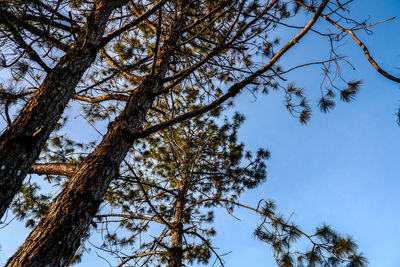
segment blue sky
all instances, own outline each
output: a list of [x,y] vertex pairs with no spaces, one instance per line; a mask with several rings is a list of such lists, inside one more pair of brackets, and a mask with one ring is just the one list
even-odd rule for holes
[[[328,114],[323,114],[316,108],[320,79],[320,69],[311,67],[291,73],[289,79],[295,81],[297,86],[306,88],[314,108],[311,121],[306,125],[302,125],[287,112],[283,103],[284,99],[281,92],[272,92],[266,96],[259,96],[256,102],[251,94],[245,93],[236,98],[234,109],[244,113],[247,119],[241,129],[240,136],[249,149],[268,148],[272,154],[268,163],[268,181],[258,188],[243,194],[242,202],[255,206],[260,198],[275,200],[281,213],[287,216],[294,212],[293,219],[305,232],[310,232],[324,221],[340,232],[350,234],[357,242],[361,250],[369,260],[371,266],[400,267],[400,247],[397,229],[400,229],[400,215],[398,211],[400,183],[399,179],[400,167],[400,128],[396,123],[395,115],[400,104],[400,86],[382,77],[369,65],[360,48],[348,37],[343,54],[348,55],[357,70],[343,69],[344,76],[349,80],[363,79],[363,85],[356,99],[350,103],[337,102],[337,106]],[[235,219],[222,211],[218,211],[215,223],[217,234],[214,243],[223,252],[233,251],[225,257],[226,266],[275,266],[270,248],[252,238],[252,232],[260,219],[245,210],[237,210],[235,214],[241,221]],[[373,35],[360,34],[359,36],[371,50],[372,55],[383,68],[400,77],[400,17],[393,21],[375,26]],[[400,15],[400,0],[373,1],[364,0],[354,2],[351,16],[361,18],[371,15],[371,22]],[[311,33],[280,61],[287,66],[293,66],[297,63],[326,57],[326,42],[320,41]],[[1,248],[0,255],[1,265],[23,241],[28,232],[18,224],[13,224],[0,231]],[[107,266],[93,252],[79,266]],[[328,25],[321,23],[316,26],[323,30]],[[297,32],[285,32],[289,37]]]

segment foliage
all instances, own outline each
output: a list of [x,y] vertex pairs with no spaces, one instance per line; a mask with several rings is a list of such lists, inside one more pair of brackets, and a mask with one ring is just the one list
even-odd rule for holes
[[[314,234],[307,234],[300,230],[293,222],[281,216],[276,214],[276,207],[274,203],[270,201],[262,201],[262,205],[260,208],[260,212],[264,220],[257,228],[253,234],[260,240],[269,244],[273,250],[275,259],[278,265],[287,267],[296,266],[367,266],[368,260],[361,254],[357,253],[358,246],[349,235],[345,237],[337,233],[329,225],[324,225],[317,227]],[[305,239],[311,244],[311,248],[303,252],[291,248],[301,239]]]
[[[135,260],[143,264],[158,263],[163,264],[177,256],[179,261],[207,263],[213,254],[223,265],[223,260],[212,246],[212,237],[216,232],[209,224],[213,222],[215,208],[223,207],[230,213],[237,207],[244,207],[260,215],[262,222],[255,231],[255,237],[270,245],[279,266],[309,265],[334,266],[339,265],[364,266],[366,261],[357,251],[357,247],[351,238],[341,236],[327,226],[318,227],[314,234],[308,235],[276,213],[273,202],[260,201],[261,207],[252,208],[239,202],[239,196],[246,190],[254,188],[265,180],[268,151],[260,148],[253,156],[238,139],[238,129],[245,117],[237,113],[230,121],[224,115],[236,96],[246,89],[255,96],[277,89],[283,93],[285,106],[291,115],[306,123],[310,120],[314,102],[323,113],[334,109],[337,98],[346,103],[354,99],[360,88],[361,80],[351,81],[341,75],[343,66],[353,66],[339,51],[345,35],[350,34],[361,47],[370,62],[369,54],[355,36],[355,32],[370,29],[366,21],[358,22],[349,17],[350,1],[302,0],[236,1],[170,1],[138,0],[124,4],[112,11],[105,24],[105,33],[98,36],[98,46],[88,48],[94,56],[93,62],[79,81],[64,112],[38,156],[38,163],[54,163],[78,170],[111,131],[121,131],[115,146],[125,144],[130,150],[118,164],[120,173],[111,179],[100,210],[92,221],[92,225],[102,230],[103,243],[98,246],[116,256],[123,265]],[[23,1],[1,1],[0,42],[1,49],[0,64],[9,79],[0,83],[0,106],[6,129],[11,128],[13,119],[42,89],[54,69],[66,61],[75,60],[84,54],[88,42],[97,32],[91,28],[91,23],[111,1],[83,1],[55,0],[43,2],[39,0]],[[49,191],[70,190],[70,176],[48,172],[44,182],[26,182],[14,203],[13,210],[18,219],[25,220],[27,226],[32,227],[45,218],[54,198]],[[328,41],[329,52],[324,60],[291,66],[278,61],[311,30]],[[286,78],[289,72],[311,65],[319,65],[322,71],[319,100],[313,102],[313,94]],[[98,134],[78,140],[70,130],[76,119],[94,128]],[[292,249],[295,242],[301,238],[310,241],[313,247],[305,252]],[[319,18],[327,20],[336,30],[310,29]],[[292,40],[283,42],[280,33],[287,28],[296,28],[299,32]],[[312,17],[305,27],[295,26],[299,17]],[[40,183],[52,186],[51,190],[40,191]],[[108,177],[95,176],[101,185]],[[142,101],[145,95],[150,103],[148,108]],[[72,260],[79,261],[83,249]],[[78,236],[79,240],[89,240],[89,236]],[[102,150],[103,156],[114,157]],[[378,66],[378,71],[388,77]]]
[[[215,233],[215,229],[205,229],[205,224],[213,223],[214,215],[214,209],[220,205],[232,212],[233,206],[223,200],[235,201],[244,190],[253,188],[262,182],[266,176],[264,160],[270,156],[268,151],[260,149],[255,157],[249,152],[244,150],[244,145],[237,141],[237,130],[243,120],[243,115],[236,114],[230,123],[226,118],[220,126],[208,116],[189,121],[159,132],[153,136],[139,142],[135,146],[131,162],[125,172],[121,173],[121,177],[114,181],[105,198],[110,203],[111,207],[102,210],[118,210],[119,214],[112,212],[108,214],[99,215],[100,220],[96,225],[102,224],[103,229],[110,229],[113,223],[117,234],[123,229],[128,230],[129,236],[123,231],[122,237],[112,234],[112,242],[115,246],[112,250],[108,239],[101,247],[111,249],[112,255],[124,250],[119,247],[132,246],[148,231],[154,236],[154,230],[150,232],[152,219],[164,227],[160,236],[150,238],[147,243],[143,242],[134,254],[141,254],[154,250],[166,250],[166,255],[171,248],[171,235],[177,230],[173,227],[181,224],[183,235],[179,240],[182,251],[185,251],[184,260],[190,262],[194,261],[207,263],[212,253],[211,238]],[[119,224],[115,225],[115,218],[121,218]],[[144,217],[141,221],[137,216],[139,214]],[[160,262],[164,261],[166,257],[161,257]],[[138,189],[137,183],[141,184]]]

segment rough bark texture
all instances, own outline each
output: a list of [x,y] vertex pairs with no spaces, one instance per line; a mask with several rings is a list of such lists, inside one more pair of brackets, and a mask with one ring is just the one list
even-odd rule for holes
[[175,212],[174,219],[172,224],[173,228],[171,230],[171,244],[170,248],[168,252],[168,267],[178,267],[185,266],[182,264],[183,258],[183,235],[184,233],[183,229],[184,223],[183,219],[184,211],[187,199],[188,190],[191,183],[191,175],[184,177],[181,184],[178,189],[176,201],[174,207]]
[[[82,238],[84,237],[110,183],[118,174],[119,166],[131,147],[133,142],[132,136],[143,128],[145,117],[155,98],[155,94],[161,87],[161,81],[166,72],[170,56],[170,52],[160,54],[159,64],[155,75],[148,76],[130,98],[123,112],[109,125],[108,130],[101,142],[94,151],[83,160],[69,182],[52,203],[48,212],[38,225],[31,233],[25,242],[8,262],[6,266],[28,266],[33,267],[52,266],[66,266],[80,245]],[[169,47],[174,45],[176,40],[172,39],[172,43]]]
[[109,16],[114,9],[125,4],[128,0],[115,1],[107,0],[103,0],[96,5],[83,30],[78,37],[78,42],[70,48],[44,80],[40,87],[30,99],[19,115],[0,137],[0,219],[4,214],[13,198],[20,188],[24,178],[37,158],[42,148],[63,112],[75,88],[83,74],[95,59],[97,52],[95,48],[100,42],[104,32]]
[[32,173],[40,175],[60,175],[68,177],[71,177],[75,171],[77,166],[72,164],[60,163],[41,163],[37,164],[34,164],[31,168],[29,172],[30,173]]
[[182,242],[183,240],[183,225],[182,218],[184,206],[184,201],[183,197],[179,196],[175,204],[175,210],[173,227],[175,227],[171,229],[171,246],[169,250],[168,257],[169,255],[168,266],[171,267],[182,267],[183,251],[183,246]]

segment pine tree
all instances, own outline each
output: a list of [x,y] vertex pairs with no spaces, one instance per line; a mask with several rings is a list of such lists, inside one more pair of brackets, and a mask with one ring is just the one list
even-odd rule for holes
[[[207,264],[213,255],[223,267],[223,258],[212,244],[212,237],[216,234],[216,230],[206,226],[214,220],[214,211],[218,206],[223,208],[231,215],[235,208],[245,208],[259,215],[261,223],[253,232],[256,238],[271,245],[278,266],[294,266],[300,264],[335,266],[349,264],[353,266],[365,266],[367,260],[357,252],[357,245],[348,237],[344,237],[327,226],[317,227],[315,234],[306,234],[293,223],[277,214],[275,203],[261,199],[259,207],[253,208],[239,202],[240,193],[257,186],[265,180],[266,176],[265,160],[270,156],[266,149],[259,149],[254,158],[237,139],[238,130],[244,118],[241,114],[236,114],[232,121],[225,119],[220,125],[208,116],[185,122],[161,131],[135,144],[130,160],[125,162],[124,171],[110,186],[105,198],[110,206],[103,206],[101,213],[97,215],[94,224],[104,233],[103,242],[97,246],[119,260],[121,265],[149,264],[154,265],[166,263],[172,267],[183,266],[194,262]],[[292,249],[293,244],[303,238],[312,243],[312,249],[304,252]]]
[[[133,146],[143,138],[183,122],[190,123],[195,117],[214,110],[229,102],[245,88],[255,93],[259,91],[266,93],[269,88],[282,89],[285,93],[286,106],[290,113],[304,123],[310,119],[311,110],[303,90],[286,81],[284,75],[293,68],[284,69],[276,63],[309,32],[321,16],[340,31],[336,34],[325,34],[330,40],[340,42],[342,33],[350,34],[363,50],[371,64],[383,75],[397,82],[396,78],[383,71],[370,56],[369,51],[355,35],[356,31],[366,29],[364,23],[358,23],[350,18],[339,25],[334,16],[347,16],[347,4],[336,1],[289,1],[271,0],[261,3],[257,1],[117,1],[31,1],[1,1],[1,24],[2,66],[9,71],[10,81],[1,88],[1,99],[7,126],[0,138],[0,214],[4,213],[21,186],[25,176],[29,172],[66,175],[69,179],[55,178],[64,188],[55,198],[43,198],[47,204],[37,206],[34,214],[40,221],[22,246],[8,262],[8,266],[64,266],[71,260],[88,230],[110,185],[118,179],[124,160]],[[64,138],[60,131],[68,122],[66,108],[73,99],[80,102],[85,119],[92,124],[108,119],[109,123],[100,143],[84,144]],[[327,91],[321,91],[320,110],[327,111],[333,107],[335,95],[339,93],[342,100],[350,101],[357,92],[360,81],[346,81],[344,90],[338,88],[344,84],[331,84]],[[284,21],[298,15],[301,7],[311,13],[311,20],[286,44],[281,45],[276,35],[280,26],[285,27]],[[23,198],[32,202],[23,201],[13,206],[22,215],[42,200],[35,197],[35,184],[22,189]],[[324,81],[331,81],[330,75],[340,75],[340,71],[332,71],[345,61],[333,51],[329,59],[319,63],[325,68]],[[176,108],[177,103],[187,104],[185,108]],[[73,150],[81,155],[77,157],[70,156]],[[41,164],[33,165],[38,158]]]
[[[38,86],[23,109],[13,121],[7,116],[8,125],[0,138],[0,196],[0,216],[1,218],[20,187],[25,176],[37,158],[42,148],[61,116],[77,85],[85,72],[95,59],[99,48],[104,45],[103,33],[109,17],[114,10],[124,5],[128,1],[102,1],[99,5],[95,5],[83,25],[77,26],[82,18],[73,21],[59,12],[60,1],[51,2],[48,6],[40,1],[2,1],[0,7],[3,39],[6,43],[2,46],[9,46],[6,53],[11,53],[8,59],[4,57],[3,67],[10,67],[15,80],[23,79],[26,73],[30,73],[32,82],[37,82]],[[38,65],[39,70],[32,70],[27,59]],[[37,54],[35,47],[44,48],[43,55]],[[12,99],[5,97],[6,106]],[[71,23],[70,27],[62,25],[66,22]],[[42,58],[43,56],[50,62],[45,62]],[[53,20],[60,22],[52,24]],[[15,47],[20,51],[14,52]],[[24,59],[25,52],[28,58]],[[72,37],[77,38],[72,42]],[[31,40],[39,38],[39,41]],[[64,55],[60,56],[61,51]]]
[[[125,259],[126,262],[141,255],[149,256],[153,254],[162,255],[160,261],[167,260],[169,266],[182,266],[183,262],[191,262],[196,261],[206,263],[214,250],[206,236],[214,233],[213,229],[206,230],[203,225],[213,220],[213,208],[220,206],[232,208],[227,200],[233,201],[237,200],[240,194],[247,189],[253,188],[265,180],[266,174],[264,160],[270,155],[266,150],[259,150],[256,157],[252,157],[251,153],[244,150],[244,145],[237,141],[237,130],[243,119],[238,113],[234,118],[232,123],[225,119],[221,126],[208,116],[184,122],[159,132],[136,144],[130,162],[126,162],[126,172],[110,186],[105,198],[110,204],[113,210],[120,210],[120,213],[98,215],[97,218],[122,218],[120,226],[132,232],[131,236],[113,240],[118,245],[133,245],[128,240],[134,241],[139,236],[147,231],[148,227],[143,226],[151,222],[156,222],[164,227],[161,237],[156,237],[147,244],[141,245],[137,253]],[[107,219],[98,221],[96,225],[107,224]],[[134,218],[140,219],[138,223]]]

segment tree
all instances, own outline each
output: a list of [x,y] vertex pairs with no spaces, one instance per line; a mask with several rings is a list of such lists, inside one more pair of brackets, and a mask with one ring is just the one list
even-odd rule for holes
[[[276,208],[274,202],[261,200],[258,208],[249,207],[238,202],[239,197],[243,191],[256,187],[266,179],[266,167],[264,162],[269,156],[269,152],[263,149],[258,150],[255,159],[237,140],[237,131],[244,118],[241,114],[236,114],[231,122],[226,119],[220,126],[208,116],[184,122],[147,138],[134,146],[136,148],[130,163],[126,162],[126,171],[112,183],[105,198],[111,207],[102,207],[103,212],[96,216],[95,225],[104,233],[103,242],[97,246],[103,251],[108,251],[111,257],[117,257],[121,265],[149,264],[153,265],[168,262],[168,266],[181,266],[195,262],[208,263],[212,253],[223,267],[223,258],[212,245],[212,238],[216,233],[215,229],[205,227],[213,221],[215,206],[223,207],[230,213],[238,206],[259,214],[261,223],[254,232],[255,236],[262,241],[269,243],[274,250],[276,261],[279,266],[294,266],[294,262],[313,265],[324,262],[328,266],[350,262],[354,266],[365,266],[366,260],[360,255],[356,254],[357,246],[350,238],[341,236],[327,226],[318,227],[314,235],[307,235],[295,225],[276,213]],[[309,252],[291,251],[292,245],[302,237],[308,239],[313,245]],[[147,232],[151,233],[151,237],[147,236]]]
[[[237,207],[245,208],[260,215],[260,224],[253,233],[258,239],[271,245],[275,253],[276,262],[280,266],[293,266],[294,262],[311,264],[325,263],[328,267],[341,263],[350,263],[354,266],[363,266],[366,261],[361,255],[356,254],[357,246],[349,237],[343,237],[327,226],[318,227],[315,234],[309,235],[300,230],[296,225],[276,213],[276,208],[274,202],[261,200],[257,208],[252,208],[237,201],[241,193],[258,185],[266,179],[266,167],[263,161],[269,157],[269,152],[260,148],[255,159],[250,152],[244,150],[244,145],[237,142],[237,131],[244,118],[241,114],[236,114],[231,122],[225,118],[221,126],[213,120],[214,114],[181,123],[136,142],[135,149],[121,167],[121,174],[109,185],[101,211],[95,217],[91,225],[104,235],[100,244],[91,246],[110,253],[109,258],[115,257],[120,262],[119,266],[152,265],[168,262],[168,266],[180,266],[184,263],[208,263],[213,253],[223,267],[223,258],[212,244],[212,238],[216,233],[214,229],[205,226],[213,220],[215,206],[224,207],[229,214]],[[15,210],[22,218],[27,210],[39,207],[36,216],[40,218],[40,207],[46,207],[47,196],[32,197],[32,187],[26,187],[27,191],[24,195],[28,198],[22,202],[21,206],[17,205]],[[298,250],[292,251],[292,244],[302,238],[307,239],[313,245],[309,251],[302,252]],[[81,256],[81,252],[74,256],[72,263],[78,261]],[[59,170],[58,174],[70,176],[67,171]],[[34,171],[40,173],[41,165]]]
[[[126,162],[126,174],[115,180],[105,197],[114,211],[120,209],[120,213],[111,213],[101,214],[96,216],[99,221],[95,224],[102,224],[104,228],[112,229],[110,221],[115,222],[115,218],[122,218],[120,226],[131,232],[131,236],[118,238],[113,236],[111,244],[102,244],[106,247],[112,248],[114,243],[117,248],[113,252],[117,255],[121,251],[120,247],[133,245],[138,236],[143,235],[149,230],[149,223],[156,222],[164,227],[161,235],[150,240],[149,244],[142,244],[136,253],[126,258],[121,262],[126,264],[132,260],[139,259],[144,256],[161,255],[160,261],[167,259],[169,266],[182,266],[183,262],[191,262],[195,260],[206,263],[214,250],[209,241],[204,235],[213,235],[214,229],[205,230],[202,224],[212,221],[213,215],[212,210],[208,212],[202,211],[223,204],[224,200],[235,201],[244,189],[254,187],[265,179],[265,166],[263,160],[270,155],[266,150],[259,150],[254,160],[248,151],[246,156],[243,144],[237,143],[237,129],[243,118],[238,114],[231,125],[227,120],[219,127],[209,116],[184,122],[168,129],[160,132],[134,145],[137,149],[132,156],[131,163]],[[200,241],[195,240],[189,244],[190,236],[197,237]],[[145,262],[154,261],[150,258],[145,258]],[[245,155],[248,162],[244,162]],[[133,220],[140,218],[139,222]],[[129,248],[128,251],[135,251]]]
[[[24,178],[39,154],[42,147],[59,120],[79,81],[94,60],[100,47],[105,45],[110,36],[103,38],[104,30],[108,22],[108,18],[115,9],[124,5],[128,1],[104,1],[94,6],[84,25],[80,13],[74,20],[59,13],[60,1],[54,1],[47,5],[39,1],[20,2],[16,1],[6,1],[1,3],[2,39],[6,42],[2,45],[8,47],[7,52],[12,53],[8,59],[3,56],[3,67],[11,67],[17,80],[22,79],[25,73],[29,71],[33,82],[40,84],[16,119],[12,123],[10,117],[6,115],[8,126],[1,136],[0,141],[1,156],[0,161],[0,184],[1,188],[0,209],[1,218],[20,187]],[[24,60],[25,52],[30,61],[39,65],[39,70],[29,70],[29,63]],[[150,11],[141,18],[137,18],[128,28],[138,23],[151,13]],[[13,99],[5,96],[6,111],[8,115],[8,104]],[[44,49],[42,56],[36,52],[36,46]],[[47,76],[42,80],[43,72]],[[43,62],[42,57],[50,62]],[[70,22],[69,26],[62,24]],[[117,30],[113,35],[119,35]],[[60,57],[60,52],[66,53]],[[53,69],[47,65],[54,65]],[[59,51],[51,51],[55,48]],[[6,62],[11,59],[11,63]]]
[[[97,2],[56,1],[45,4],[39,1],[7,1],[2,4],[2,41],[8,48],[4,64],[14,78],[8,87],[2,89],[6,120],[9,125],[1,137],[0,177],[4,198],[1,202],[3,213],[20,187],[24,177],[31,168],[49,173],[59,171],[61,165],[72,175],[59,195],[54,198],[39,223],[22,246],[10,260],[8,265],[40,266],[49,264],[55,266],[67,264],[73,256],[95,215],[111,182],[117,179],[121,164],[136,140],[213,110],[237,95],[245,88],[267,92],[267,88],[282,88],[286,94],[286,105],[289,111],[305,123],[310,117],[310,107],[307,103],[303,90],[291,84],[285,85],[284,75],[288,71],[277,65],[279,59],[311,30],[325,8],[329,8],[329,15],[321,15],[341,31],[325,35],[333,42],[340,42],[343,33],[350,33],[357,42],[354,32],[369,27],[348,18],[346,26],[340,26],[333,18],[344,15],[348,4],[335,1],[288,2],[273,0],[264,3],[241,1],[110,1]],[[57,120],[62,127],[61,116],[71,98],[82,101],[86,119],[92,122],[107,118],[110,122],[102,140],[90,154],[85,157],[63,159],[75,165],[48,164],[32,166],[51,132],[53,145],[57,146]],[[311,20],[292,40],[282,46],[272,35],[279,25],[287,26],[283,21],[297,15],[301,7],[313,13]],[[338,89],[338,85],[332,84],[327,91],[322,91],[320,109],[327,112],[334,104],[335,89],[339,92],[343,100],[348,101],[356,94],[359,82],[346,82],[346,89]],[[332,50],[329,60],[309,64],[322,64],[325,68],[324,76],[329,80],[331,68],[339,67],[343,59]],[[9,114],[10,104],[25,105],[13,123]],[[175,107],[176,99],[186,99],[193,104],[184,109],[165,109],[166,105]],[[368,59],[386,77],[396,80],[394,76],[389,76],[374,62],[363,44],[359,42]],[[23,98],[33,93],[26,105]],[[42,72],[48,72],[46,78],[41,77]],[[102,103],[106,101],[111,101],[107,107]],[[34,62],[34,68],[27,62]],[[289,10],[294,3],[294,11]]]

